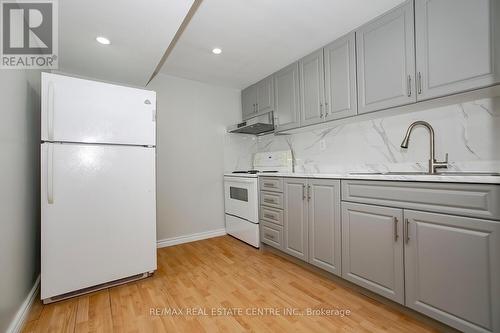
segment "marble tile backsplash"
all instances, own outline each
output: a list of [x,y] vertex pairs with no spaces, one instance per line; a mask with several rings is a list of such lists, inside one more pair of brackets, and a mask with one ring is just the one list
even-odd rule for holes
[[250,169],[252,165],[253,154],[257,152],[291,149],[295,160],[295,172],[316,173],[329,173],[359,171],[427,171],[429,155],[429,135],[425,128],[418,127],[413,130],[408,150],[399,147],[408,127],[413,121],[422,120],[429,122],[434,128],[436,135],[436,158],[444,161],[445,153],[449,153],[450,171],[491,171],[500,172],[500,97],[496,97],[458,104],[407,114],[341,125],[336,125],[318,130],[303,130],[299,133],[287,135],[267,135],[258,137],[238,134],[227,134],[225,140],[225,171]]

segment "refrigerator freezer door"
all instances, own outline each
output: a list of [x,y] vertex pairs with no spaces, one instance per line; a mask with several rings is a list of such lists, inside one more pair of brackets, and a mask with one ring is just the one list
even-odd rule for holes
[[155,186],[155,149],[142,147],[80,144],[61,144],[43,143],[41,150],[41,295],[43,299],[142,273],[154,271],[156,267],[156,219]]
[[155,146],[156,98],[156,93],[152,91],[121,86],[71,77],[48,73],[42,73],[41,120],[41,129],[42,141],[98,143],[123,144]]

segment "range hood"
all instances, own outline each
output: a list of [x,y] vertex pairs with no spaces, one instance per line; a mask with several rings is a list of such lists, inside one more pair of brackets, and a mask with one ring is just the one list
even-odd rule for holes
[[235,125],[228,128],[228,132],[233,133],[251,134],[256,135],[261,135],[269,133],[274,131],[274,125],[273,112],[269,112],[262,115],[254,117]]

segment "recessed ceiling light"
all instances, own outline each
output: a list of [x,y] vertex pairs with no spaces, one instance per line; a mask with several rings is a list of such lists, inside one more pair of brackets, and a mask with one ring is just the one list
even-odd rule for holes
[[110,40],[107,38],[101,36],[97,36],[99,37],[96,37],[96,41],[100,43],[100,44],[107,45],[111,44]]
[[212,53],[217,54],[221,54],[222,52],[223,51],[219,48],[214,48],[212,51]]

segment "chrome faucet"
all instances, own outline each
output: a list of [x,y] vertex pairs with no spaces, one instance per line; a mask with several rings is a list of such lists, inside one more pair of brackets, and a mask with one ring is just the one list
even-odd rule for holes
[[429,170],[429,174],[436,174],[436,169],[441,168],[448,168],[448,153],[446,153],[446,157],[445,161],[441,162],[436,161],[435,154],[435,139],[434,141],[435,136],[433,128],[430,124],[424,121],[416,121],[410,125],[403,140],[401,144],[401,148],[408,148],[409,141],[410,135],[414,127],[421,126],[425,127],[429,130],[430,138],[430,149]]

